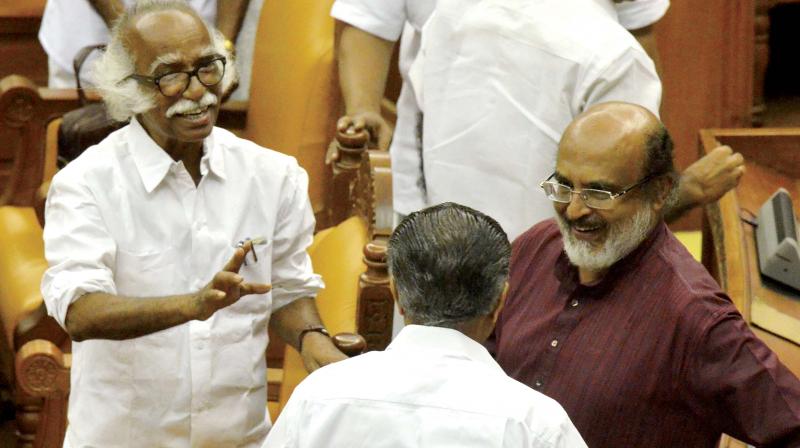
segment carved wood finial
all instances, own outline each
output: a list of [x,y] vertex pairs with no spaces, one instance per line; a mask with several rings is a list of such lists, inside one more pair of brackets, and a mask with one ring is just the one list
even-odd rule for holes
[[17,353],[15,365],[18,383],[26,393],[32,396],[47,397],[53,395],[66,395],[69,391],[69,376],[70,360],[69,355],[65,355],[51,342],[44,340],[34,340],[25,344]]
[[18,75],[11,75],[4,78],[0,81],[0,115],[5,126],[12,128],[17,128],[21,127],[34,118],[37,106],[41,101],[36,85],[26,78]]

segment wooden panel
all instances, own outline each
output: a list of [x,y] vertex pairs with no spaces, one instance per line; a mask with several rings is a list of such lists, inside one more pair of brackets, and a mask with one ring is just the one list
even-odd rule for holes
[[37,38],[41,17],[6,17],[0,16],[0,78],[13,74],[20,74],[30,79],[39,86],[47,86],[47,57]]
[[[682,169],[697,159],[697,133],[701,128],[749,126],[753,91],[754,0],[706,0],[700,8],[695,2],[672,2],[670,10],[656,26],[657,37],[663,68],[664,99],[662,103],[662,118],[676,141],[676,164]],[[671,227],[682,230],[696,230],[700,228],[701,210],[695,210]]]

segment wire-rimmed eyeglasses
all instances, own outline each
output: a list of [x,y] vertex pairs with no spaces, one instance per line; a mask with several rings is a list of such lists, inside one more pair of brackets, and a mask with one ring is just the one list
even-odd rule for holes
[[614,204],[614,200],[620,197],[651,180],[655,176],[649,175],[638,182],[618,192],[612,192],[604,190],[594,189],[586,189],[576,190],[551,179],[556,175],[553,173],[545,180],[540,183],[540,186],[549,200],[561,203],[570,203],[572,199],[573,194],[577,194],[587,207],[595,209],[608,209],[612,208]]

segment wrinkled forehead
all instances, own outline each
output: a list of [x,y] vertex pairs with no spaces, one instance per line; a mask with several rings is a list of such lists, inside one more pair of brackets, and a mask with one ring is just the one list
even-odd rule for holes
[[214,50],[208,29],[202,20],[195,13],[179,10],[168,10],[145,13],[133,19],[128,35],[129,46],[135,61],[137,72],[145,74],[151,73],[160,65],[181,65],[190,66],[199,58],[212,54]]

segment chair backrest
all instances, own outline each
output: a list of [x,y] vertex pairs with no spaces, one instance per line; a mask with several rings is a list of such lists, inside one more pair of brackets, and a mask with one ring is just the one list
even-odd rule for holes
[[[353,186],[352,207],[354,214],[334,227],[318,232],[309,251],[315,271],[321,275],[326,286],[317,297],[317,306],[324,324],[332,335],[344,332],[358,334],[366,340],[367,350],[383,350],[388,344],[391,337],[393,302],[389,288],[388,269],[386,263],[386,245],[391,229],[391,174],[388,163],[388,156],[385,152],[364,151]],[[283,362],[283,378],[279,394],[279,409],[283,408],[295,387],[307,376],[301,357],[293,348],[286,346]]]
[[293,0],[289,1],[266,1],[262,8],[254,51],[248,113],[244,137],[266,147],[294,156],[308,172],[310,179],[309,193],[316,215],[320,218],[326,206],[326,197],[331,174],[324,162],[326,149],[334,134],[336,121],[340,114],[341,106],[334,52],[334,21],[330,16],[331,0]]

